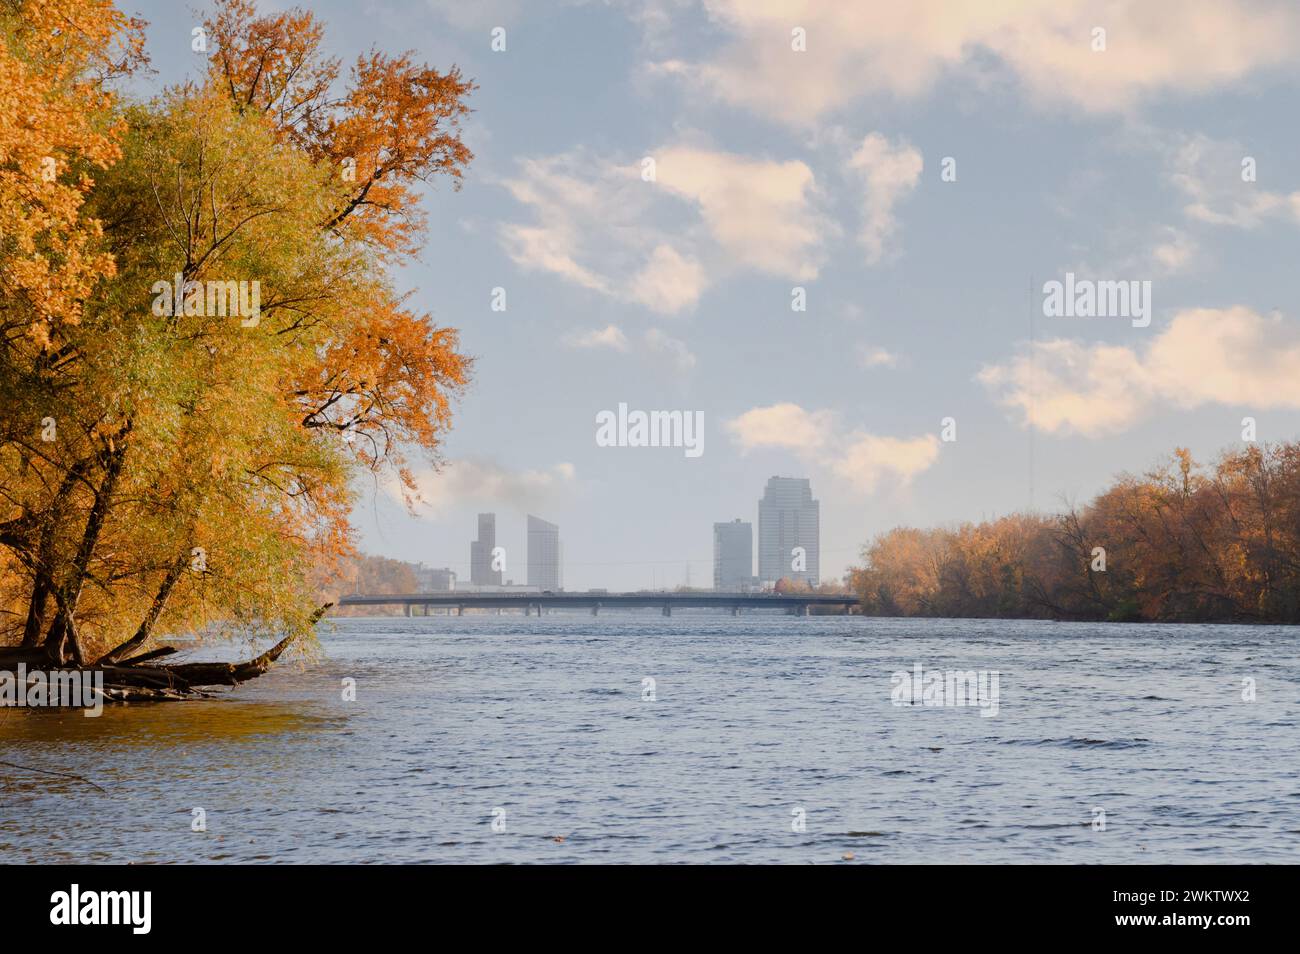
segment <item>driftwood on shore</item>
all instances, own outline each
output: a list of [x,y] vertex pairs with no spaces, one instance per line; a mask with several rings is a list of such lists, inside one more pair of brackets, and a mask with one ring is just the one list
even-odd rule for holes
[[[77,667],[58,666],[43,646],[0,648],[0,670],[16,671],[20,665],[32,670],[77,668],[84,672],[102,672],[104,702],[171,701],[206,697],[203,688],[236,685],[264,674],[292,643],[295,637],[291,634],[253,659],[241,662],[210,662],[159,664],[152,661],[177,652],[173,647],[163,647],[120,661],[112,659],[117,653],[109,653],[92,663]],[[312,617],[312,623],[318,622],[333,604],[327,603],[318,609]]]

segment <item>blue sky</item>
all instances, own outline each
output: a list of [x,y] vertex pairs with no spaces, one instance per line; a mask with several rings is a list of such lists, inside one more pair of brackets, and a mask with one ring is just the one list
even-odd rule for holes
[[[457,327],[477,369],[445,446],[446,468],[419,478],[425,502],[412,516],[383,488],[366,487],[356,515],[364,550],[466,572],[477,511],[495,510],[509,576],[522,581],[526,512],[560,524],[567,587],[633,587],[710,582],[713,522],[754,518],[768,476],[809,476],[822,507],[822,577],[838,578],[872,535],[899,524],[936,525],[1087,499],[1119,471],[1140,471],[1177,445],[1206,460],[1242,439],[1242,417],[1255,417],[1259,440],[1294,440],[1300,403],[1300,305],[1293,276],[1300,244],[1300,133],[1295,125],[1300,8],[1272,2],[816,3],[710,0],[631,2],[330,2],[307,4],[325,24],[329,50],[347,61],[370,47],[415,53],[440,69],[456,64],[479,84],[465,138],[477,155],[461,192],[435,187],[426,197],[431,229],[425,252],[398,279],[439,322]],[[1153,309],[1147,328],[1123,318],[1045,318],[1042,286],[1069,273],[1094,281],[1151,281]],[[680,448],[597,447],[595,416],[623,402],[635,409],[703,412],[704,454],[688,458]],[[202,71],[189,34],[202,16],[169,2],[122,3],[145,19],[158,84]],[[790,309],[794,287],[805,289],[807,311]],[[940,440],[945,417],[956,419],[956,441]],[[492,311],[493,289],[506,289],[506,311]],[[955,160],[956,181],[942,178],[945,157]],[[491,49],[495,27],[504,28],[505,50]]]

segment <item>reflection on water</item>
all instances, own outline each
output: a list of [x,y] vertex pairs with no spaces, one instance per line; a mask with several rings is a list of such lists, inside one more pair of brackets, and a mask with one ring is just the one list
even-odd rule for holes
[[[99,719],[73,711],[0,709],[0,760],[82,776],[97,784],[0,766],[0,862],[733,861],[832,862],[851,850],[859,862],[953,862],[1294,861],[1300,848],[1300,703],[1294,630],[1283,627],[1147,627],[1032,622],[614,616],[489,617],[346,620],[323,632],[324,660],[280,667],[262,679],[208,701],[109,707]],[[999,713],[986,719],[975,709],[891,705],[891,673],[929,667],[1001,672]],[[342,701],[343,678],[356,679],[356,702]],[[1242,700],[1242,678],[1256,680],[1256,702]],[[206,812],[207,832],[190,830],[195,807]],[[1105,811],[1106,831],[1092,830],[1097,808]],[[506,830],[492,830],[498,809]]]
[[248,701],[234,698],[188,702],[180,712],[176,703],[147,703],[106,706],[99,717],[87,718],[78,710],[42,709],[0,710],[0,745],[29,745],[40,751],[47,743],[97,745],[117,748],[189,745],[217,741],[224,743],[255,742],[261,737],[316,730],[339,723],[341,719],[313,710],[310,704]]

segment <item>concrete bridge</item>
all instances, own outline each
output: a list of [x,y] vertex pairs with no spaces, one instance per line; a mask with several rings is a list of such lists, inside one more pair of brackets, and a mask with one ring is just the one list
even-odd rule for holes
[[497,592],[449,591],[436,593],[368,595],[358,594],[341,596],[339,606],[403,605],[407,616],[414,616],[414,607],[422,606],[427,617],[429,606],[455,609],[459,616],[466,608],[522,610],[526,616],[535,611],[540,616],[544,608],[589,608],[594,616],[603,608],[660,608],[663,616],[671,616],[674,608],[712,608],[729,609],[734,616],[742,609],[779,609],[795,615],[810,615],[812,607],[838,607],[846,614],[858,600],[853,594],[796,593],[656,592],[607,593],[551,591],[541,592]]

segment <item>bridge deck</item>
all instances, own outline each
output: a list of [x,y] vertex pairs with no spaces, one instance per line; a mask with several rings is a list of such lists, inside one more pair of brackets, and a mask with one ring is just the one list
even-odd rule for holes
[[367,606],[390,605],[472,608],[512,608],[528,610],[534,608],[647,608],[802,609],[813,606],[848,607],[859,601],[853,594],[799,593],[727,593],[709,592],[691,593],[657,592],[601,593],[559,591],[538,593],[489,593],[465,591],[449,591],[440,593],[349,595],[339,598],[339,606]]

